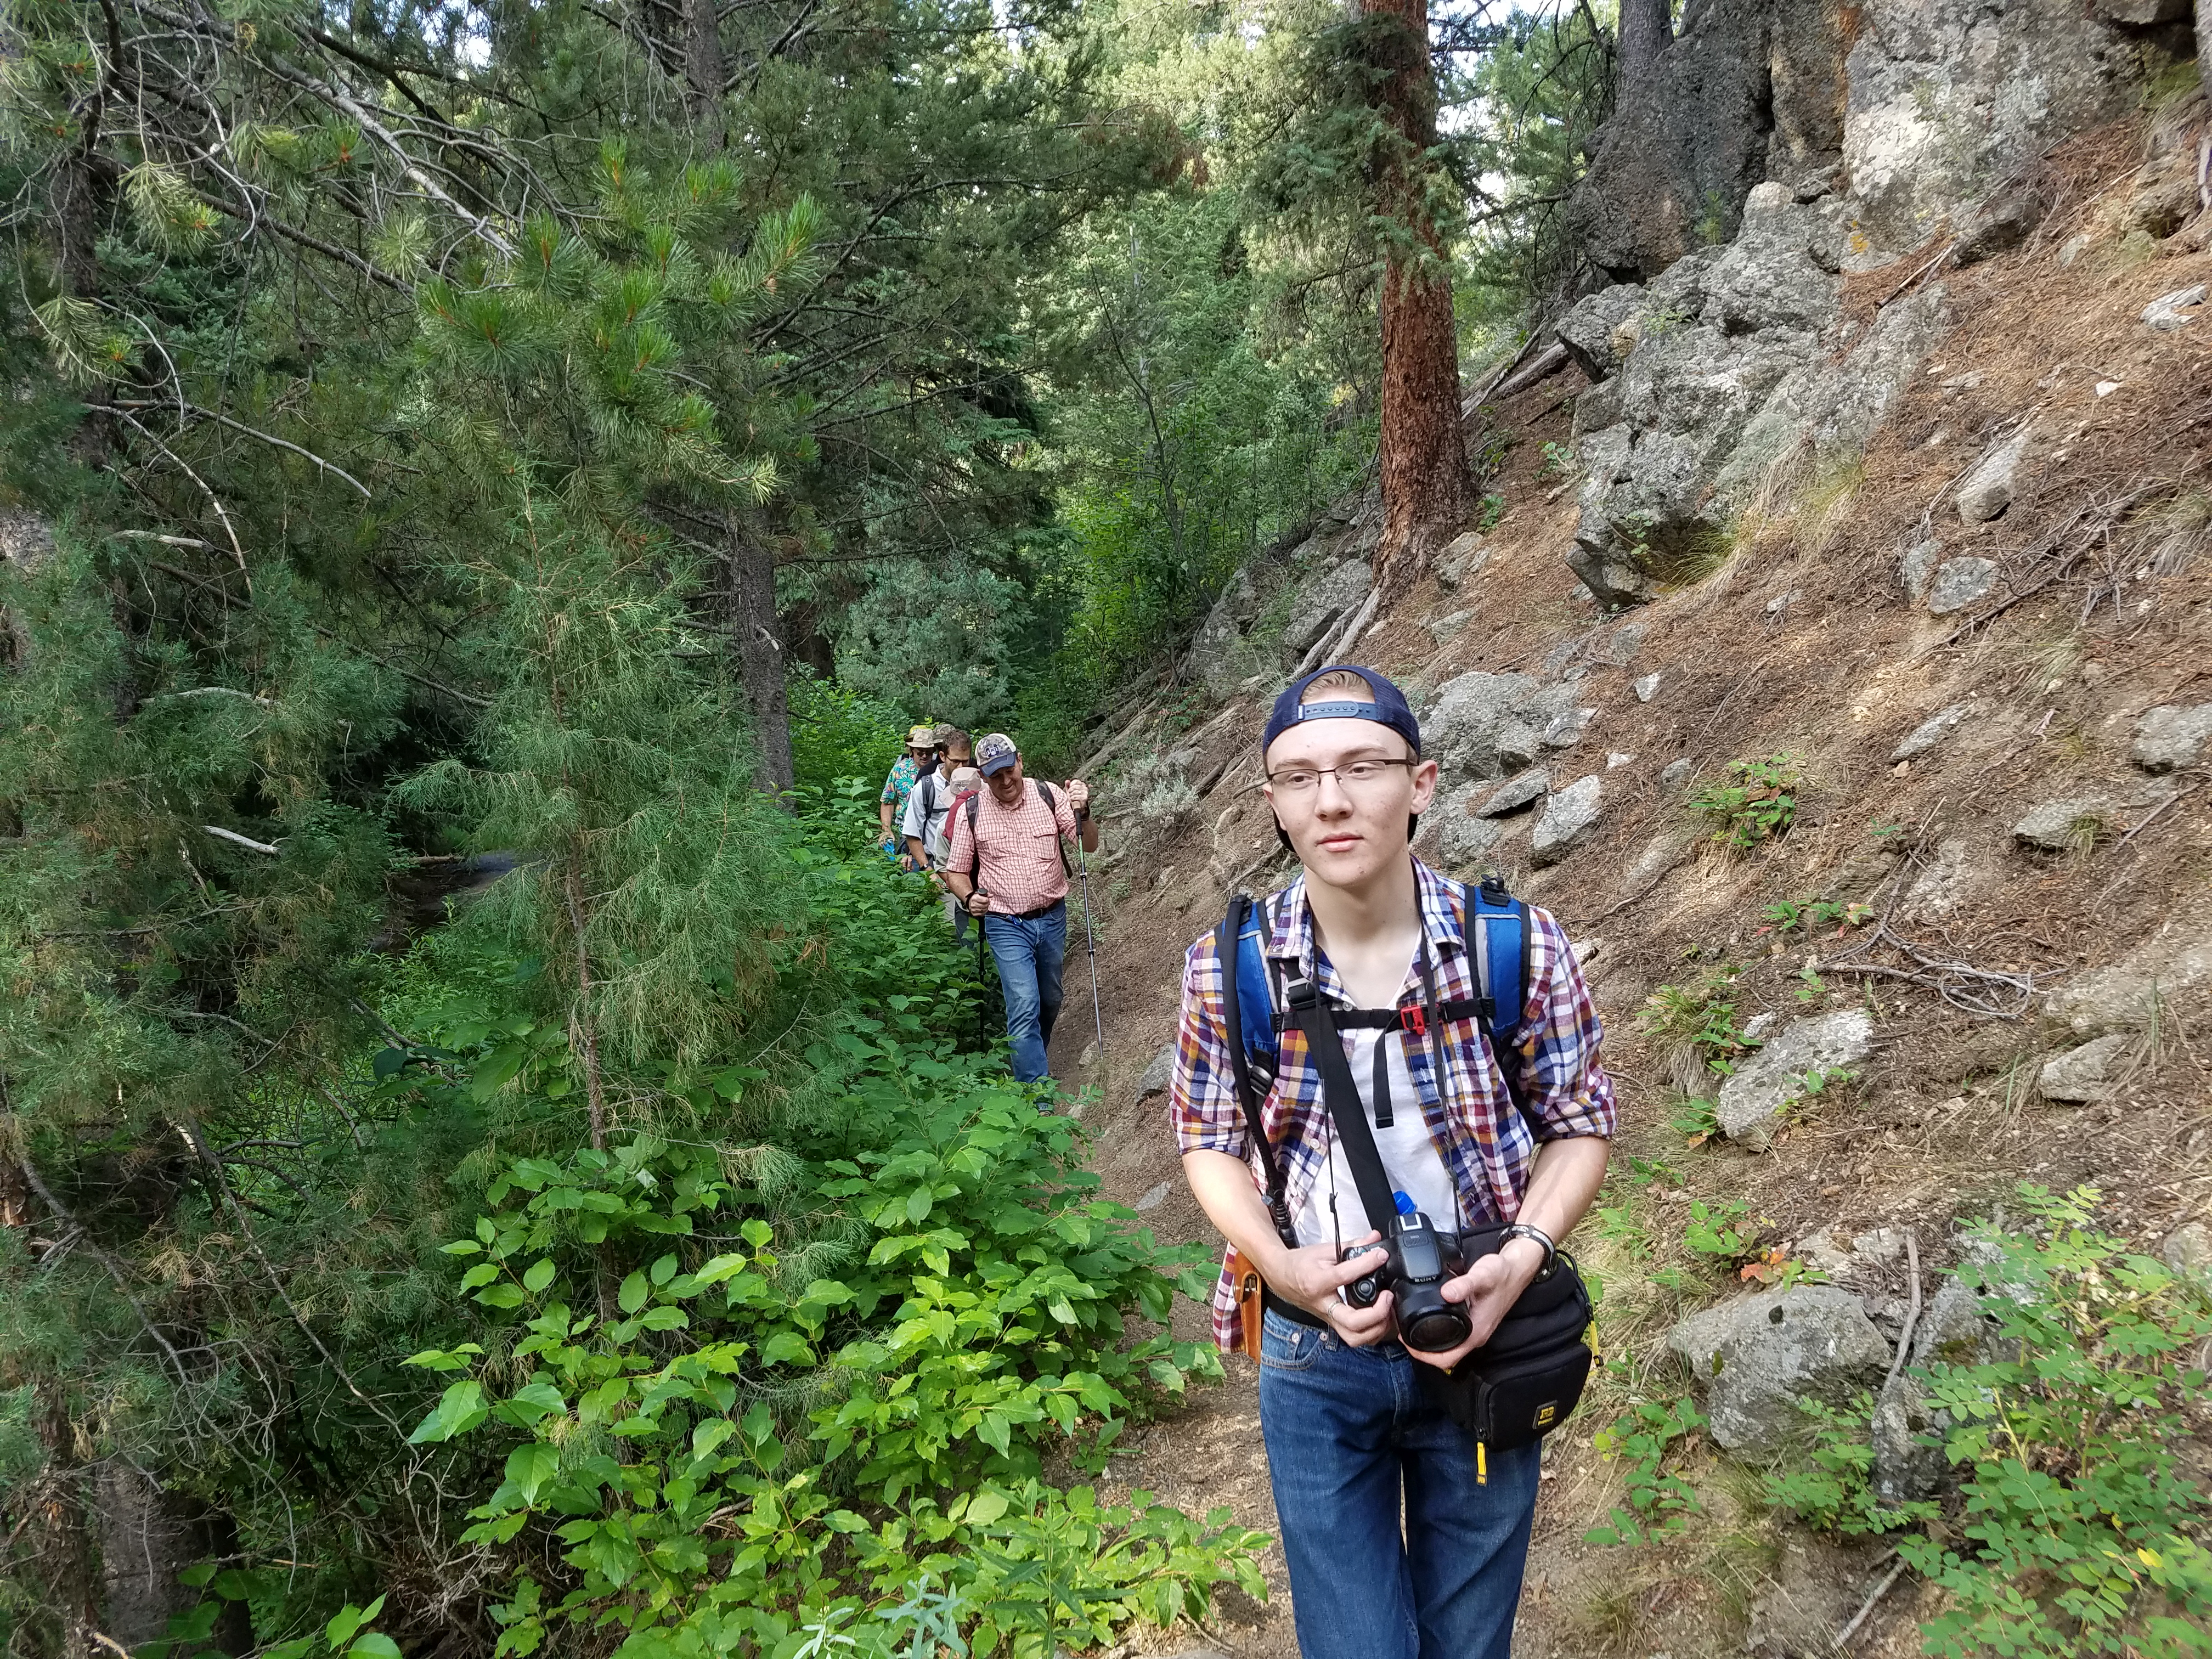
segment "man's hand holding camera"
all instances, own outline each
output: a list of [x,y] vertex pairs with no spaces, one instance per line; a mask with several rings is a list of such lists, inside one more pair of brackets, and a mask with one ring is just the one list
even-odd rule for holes
[[1498,1325],[1545,1266],[1547,1255],[1541,1246],[1527,1238],[1514,1238],[1496,1253],[1480,1257],[1464,1274],[1446,1282],[1441,1291],[1445,1299],[1462,1304],[1473,1327],[1468,1340],[1455,1348],[1436,1353],[1408,1346],[1407,1352],[1414,1359],[1449,1370],[1462,1358],[1487,1342]]
[[1393,1300],[1387,1291],[1375,1304],[1362,1309],[1345,1301],[1340,1293],[1345,1286],[1374,1269],[1382,1261],[1380,1232],[1371,1231],[1348,1247],[1345,1260],[1338,1261],[1334,1246],[1316,1245],[1284,1252],[1275,1268],[1266,1275],[1274,1292],[1327,1322],[1349,1346],[1368,1346],[1389,1338],[1394,1334]]

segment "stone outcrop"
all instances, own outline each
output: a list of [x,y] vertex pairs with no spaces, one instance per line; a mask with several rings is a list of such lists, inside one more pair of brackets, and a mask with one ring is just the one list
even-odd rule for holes
[[1723,1082],[1717,1099],[1717,1119],[1723,1133],[1753,1150],[1762,1150],[1771,1142],[1781,1112],[1806,1092],[1806,1076],[1816,1068],[1846,1068],[1861,1063],[1871,1050],[1872,1021],[1863,1008],[1849,1008],[1785,1024]]
[[1941,289],[1893,305],[1858,338],[1839,320],[1840,269],[1847,247],[1842,205],[1832,199],[1805,204],[1771,182],[1749,193],[1739,240],[1721,251],[1686,255],[1646,288],[1604,289],[1581,302],[1559,326],[1591,371],[1610,367],[1607,378],[1582,395],[1574,420],[1583,480],[1571,567],[1599,599],[1616,605],[1648,599],[1662,583],[1709,568],[1735,517],[1779,463],[1801,459],[1816,468],[1856,454],[1911,376],[1941,323]]
[[1423,716],[1424,745],[1451,779],[1497,780],[1528,766],[1546,753],[1571,747],[1579,739],[1584,720],[1571,684],[1548,684],[1526,674],[1474,672],[1459,676],[1438,687],[1434,702]]
[[1670,1334],[1669,1346],[1705,1390],[1711,1438],[1726,1449],[1751,1455],[1777,1451],[1803,1432],[1808,1420],[1798,1402],[1808,1398],[1840,1405],[1858,1390],[1880,1382],[1892,1358],[1892,1348],[1869,1319],[1857,1296],[1833,1285],[1802,1285],[1729,1301],[1682,1320]]

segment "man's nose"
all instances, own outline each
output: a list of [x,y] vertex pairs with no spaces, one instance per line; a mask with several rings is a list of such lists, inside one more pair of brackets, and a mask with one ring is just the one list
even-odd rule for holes
[[1332,769],[1321,772],[1316,787],[1316,811],[1317,815],[1329,817],[1340,816],[1351,810],[1352,803],[1349,795],[1341,784],[1335,771]]

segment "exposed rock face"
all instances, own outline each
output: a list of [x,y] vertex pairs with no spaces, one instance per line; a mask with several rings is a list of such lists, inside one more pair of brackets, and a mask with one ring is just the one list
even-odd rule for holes
[[1503,817],[1539,800],[1550,791],[1549,775],[1541,769],[1532,769],[1505,781],[1473,809],[1478,816],[1487,817]]
[[1863,10],[1847,60],[1843,154],[1861,234],[1885,255],[1916,246],[1951,213],[2008,173],[2031,164],[2052,142],[2117,117],[2130,107],[2145,55],[2142,47],[2108,21],[2065,0],[2033,0],[1991,9],[1970,0],[1879,0]]
[[1456,677],[1438,688],[1434,705],[1424,720],[1425,747],[1454,778],[1497,779],[1527,764],[1546,750],[1570,747],[1579,738],[1581,725],[1572,685],[1547,684],[1527,674],[1474,672]]
[[1734,1452],[1757,1454],[1778,1450],[1802,1431],[1808,1421],[1797,1401],[1808,1397],[1838,1404],[1881,1378],[1892,1358],[1891,1347],[1868,1318],[1856,1295],[1832,1285],[1804,1285],[1732,1300],[1682,1320],[1669,1336],[1669,1348],[1686,1361],[1693,1376],[1706,1389],[1710,1431],[1716,1443]]
[[1782,185],[1768,183],[1752,191],[1745,204],[1741,236],[1723,251],[1686,256],[1644,289],[1607,289],[1585,301],[1560,325],[1561,338],[1577,340],[1595,369],[1617,360],[1616,381],[1584,394],[1576,421],[1584,479],[1571,568],[1607,604],[1638,603],[1670,576],[1705,565],[1734,514],[1780,460],[1802,455],[1816,465],[1857,453],[1913,371],[1940,323],[1940,289],[1893,306],[1840,362],[1830,362],[1823,343],[1837,329],[1844,235],[1839,203],[1798,204]]
[[1373,585],[1371,570],[1363,559],[1345,560],[1307,585],[1295,601],[1283,637],[1283,647],[1291,655],[1302,655],[1364,602]]
[[1804,1079],[1814,1067],[1848,1067],[1863,1061],[1870,1049],[1873,1023],[1864,1009],[1851,1008],[1789,1024],[1776,1034],[1721,1085],[1717,1116],[1723,1133],[1752,1150],[1763,1150],[1771,1143],[1780,1112],[1804,1092]]
[[2054,993],[2047,1007],[2050,1014],[2083,1037],[2144,1024],[2151,1018],[2159,999],[2191,991],[2212,981],[2212,921],[2201,905],[2184,909],[2169,919],[2158,933],[2114,963]]
[[1540,867],[1558,861],[1587,838],[1599,822],[1602,803],[1602,781],[1600,775],[1591,774],[1552,795],[1534,829],[1531,842],[1532,861]]

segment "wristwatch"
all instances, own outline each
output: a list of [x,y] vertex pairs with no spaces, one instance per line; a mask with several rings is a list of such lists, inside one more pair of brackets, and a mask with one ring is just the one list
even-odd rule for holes
[[1535,1226],[1516,1223],[1505,1228],[1501,1237],[1501,1245],[1518,1238],[1528,1238],[1540,1244],[1545,1252],[1545,1261],[1535,1276],[1538,1280],[1548,1279],[1555,1268],[1558,1255],[1556,1243],[1548,1234]]

